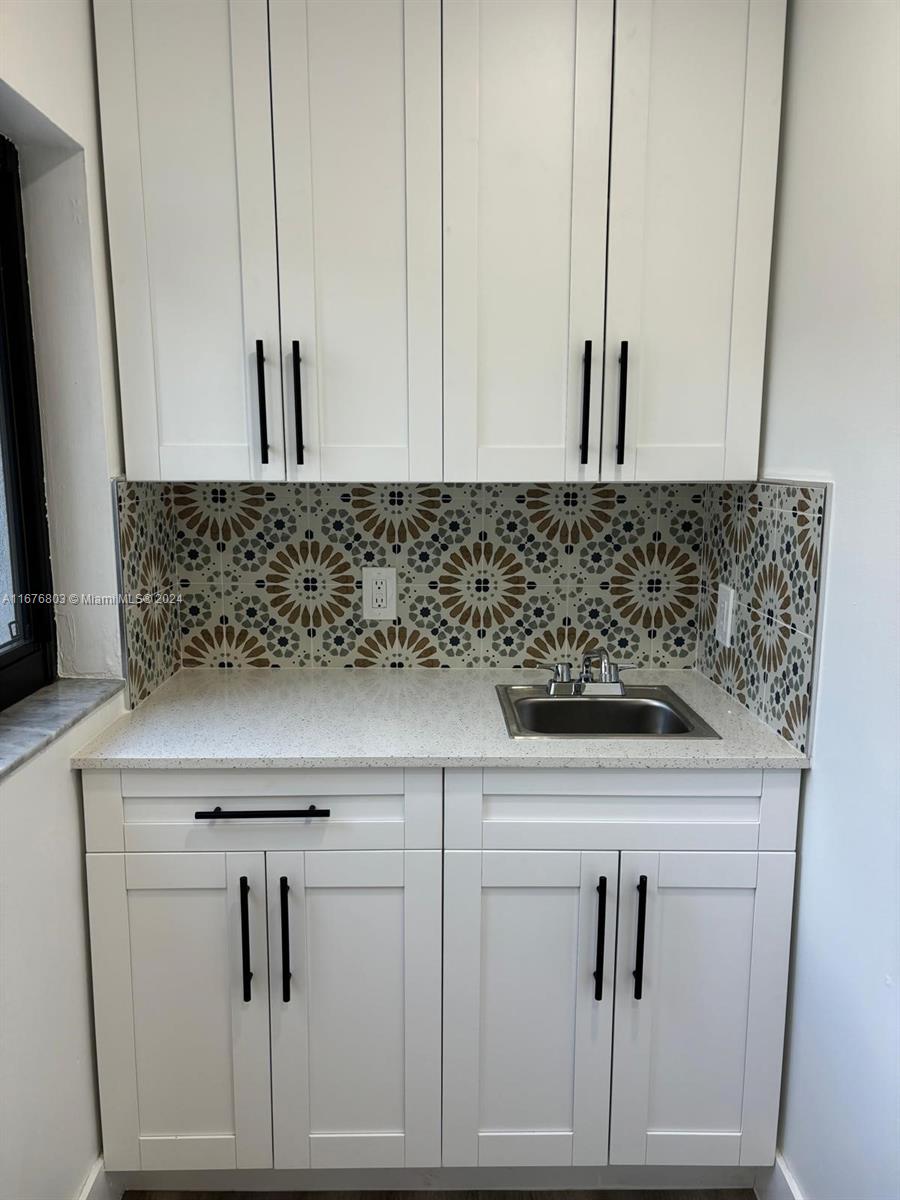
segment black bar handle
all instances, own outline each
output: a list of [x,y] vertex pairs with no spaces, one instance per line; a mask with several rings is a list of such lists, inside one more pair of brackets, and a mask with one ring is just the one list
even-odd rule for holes
[[256,360],[259,415],[261,459],[263,465],[268,464],[268,443],[265,374],[265,362],[263,340],[256,339]]
[[628,340],[621,341],[619,364],[619,394],[616,454],[616,465],[624,465],[626,426],[627,400],[628,352]]
[[596,960],[594,975],[595,984],[594,993],[594,999],[598,1002],[602,1000],[605,947],[605,933],[607,898],[607,876],[599,876],[597,889],[598,897],[598,914]]
[[647,875],[641,875],[637,886],[638,896],[638,911],[635,968],[633,972],[634,982],[634,999],[642,1000],[646,917],[647,895]]
[[295,419],[296,455],[298,465],[304,465],[304,452],[302,414],[302,389],[300,343],[296,339],[292,343],[292,361]]
[[286,1003],[291,1001],[290,940],[288,901],[289,885],[287,877],[283,875],[280,879],[280,907],[281,929],[282,975],[283,1000]]
[[247,1004],[251,999],[251,986],[252,974],[250,966],[249,911],[249,884],[247,876],[240,876],[240,887],[241,946],[242,968],[243,1001]]
[[319,809],[314,804],[305,809],[238,810],[223,810],[219,805],[210,811],[198,811],[194,812],[194,818],[200,820],[218,820],[268,818],[326,818],[331,816],[330,808]]
[[588,462],[588,447],[592,354],[592,340],[586,340],[584,346],[583,369],[583,387],[581,425],[580,462],[585,466]]

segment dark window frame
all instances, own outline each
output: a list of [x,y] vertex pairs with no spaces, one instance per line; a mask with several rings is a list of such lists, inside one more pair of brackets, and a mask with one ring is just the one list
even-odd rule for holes
[[4,468],[15,590],[43,597],[43,602],[18,605],[16,616],[20,627],[20,640],[0,651],[0,709],[8,707],[56,678],[56,637],[38,397],[28,281],[18,156],[14,145],[0,135],[0,351],[0,435],[5,430],[6,453]]

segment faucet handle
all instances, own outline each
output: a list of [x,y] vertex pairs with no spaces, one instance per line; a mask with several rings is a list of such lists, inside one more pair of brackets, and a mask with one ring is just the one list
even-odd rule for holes
[[536,668],[550,670],[552,673],[552,682],[560,682],[567,683],[572,681],[572,663],[564,661],[551,663],[544,663],[536,664]]
[[593,662],[599,662],[601,669],[600,683],[616,682],[614,665],[612,663],[608,652],[604,647],[599,650],[586,652],[583,657],[581,671],[581,678],[586,683],[594,682],[593,675]]

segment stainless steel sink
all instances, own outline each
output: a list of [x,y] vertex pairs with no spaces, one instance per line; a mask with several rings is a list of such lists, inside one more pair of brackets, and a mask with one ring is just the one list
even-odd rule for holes
[[544,686],[516,685],[497,685],[497,691],[510,737],[518,738],[719,738],[718,734],[670,689],[663,686],[628,687],[622,696],[599,695],[549,696]]

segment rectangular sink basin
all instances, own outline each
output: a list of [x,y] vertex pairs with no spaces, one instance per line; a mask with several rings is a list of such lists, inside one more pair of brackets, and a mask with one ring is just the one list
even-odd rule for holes
[[627,687],[624,696],[593,695],[550,697],[543,686],[523,685],[498,685],[497,690],[509,734],[515,738],[719,738],[718,734],[670,689],[663,686]]

